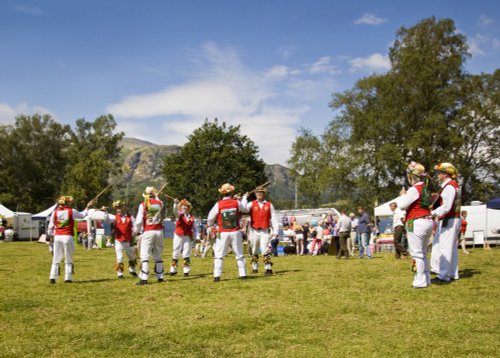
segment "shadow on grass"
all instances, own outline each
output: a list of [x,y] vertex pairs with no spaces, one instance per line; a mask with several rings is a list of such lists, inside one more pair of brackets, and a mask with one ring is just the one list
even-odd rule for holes
[[459,275],[460,279],[464,279],[471,278],[476,275],[480,275],[481,274],[481,270],[476,269],[472,269],[466,268],[467,269],[459,270]]
[[110,281],[116,281],[116,279],[107,278],[105,279],[99,279],[89,280],[77,281],[73,281],[73,284],[93,283],[105,282]]
[[201,274],[191,274],[187,277],[182,277],[181,275],[181,280],[194,280],[204,278],[208,276],[212,276],[211,274],[203,273]]

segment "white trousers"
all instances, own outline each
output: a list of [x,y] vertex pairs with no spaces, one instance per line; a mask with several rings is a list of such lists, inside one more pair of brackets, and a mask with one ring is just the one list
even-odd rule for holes
[[[135,260],[135,256],[134,247],[130,245],[130,241],[125,241],[121,242],[119,241],[115,241],[115,250],[118,264],[119,263],[123,263],[124,261],[124,253],[126,252],[129,261],[133,261]],[[129,267],[129,271],[131,272],[135,272],[135,268]],[[117,270],[117,275],[119,276],[123,276],[123,272],[118,272]]]
[[162,255],[164,247],[164,243],[162,230],[153,230],[144,232],[141,236],[140,256],[141,264],[141,271],[139,275],[141,280],[147,280],[149,273],[149,257],[152,256],[155,262],[154,270],[158,279],[163,279],[164,275],[163,270],[163,266]]
[[239,277],[246,276],[246,270],[243,249],[242,234],[240,230],[233,232],[221,232],[219,237],[216,239],[214,247],[214,277],[220,277],[222,273],[223,263],[224,258],[227,253],[229,245],[230,245],[235,254],[238,269]]
[[212,239],[208,239],[204,241],[202,254],[201,257],[204,258],[205,258],[210,249],[212,248],[214,244],[214,240]]
[[[190,236],[179,236],[174,233],[173,241],[173,245],[172,260],[178,260],[182,252],[182,257],[185,259],[190,257],[192,249],[192,242]],[[183,273],[190,273],[190,266],[183,266]],[[171,265],[170,270],[171,273],[176,273],[178,268]]]
[[[250,243],[252,251],[252,255],[256,255],[256,256],[260,253],[264,256],[271,255],[270,234],[268,229],[258,230],[251,228],[250,235]],[[252,261],[252,269],[258,270],[258,261]],[[272,269],[271,264],[265,264],[265,270]]]
[[457,242],[460,225],[460,218],[449,218],[444,226],[445,220],[440,220],[436,232],[434,241],[439,241],[435,251],[433,247],[432,254],[434,255],[433,260],[436,266],[432,268],[438,273],[438,278],[445,281],[449,281],[452,279],[459,279],[458,268],[458,251]]
[[429,237],[432,235],[433,225],[433,221],[429,219],[416,219],[413,223],[414,227],[412,232],[407,231],[409,251],[415,264],[416,271],[414,275],[414,279],[412,285],[414,287],[421,288],[430,286],[430,271],[427,256],[427,250]]
[[65,259],[65,280],[72,280],[73,268],[73,255],[75,248],[74,240],[73,236],[67,235],[56,235],[54,238],[53,257],[50,274],[50,279],[57,279],[59,275],[59,271],[60,263],[63,258]]

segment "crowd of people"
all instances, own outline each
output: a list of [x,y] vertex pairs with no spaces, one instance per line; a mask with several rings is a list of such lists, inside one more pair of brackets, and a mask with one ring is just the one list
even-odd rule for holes
[[[181,256],[183,277],[189,277],[191,270],[191,254],[205,258],[212,249],[214,282],[220,282],[223,271],[224,260],[230,250],[234,253],[239,279],[247,279],[247,270],[243,248],[246,241],[251,262],[251,274],[258,274],[260,265],[264,265],[264,276],[273,275],[273,257],[278,256],[280,243],[285,255],[333,255],[338,259],[355,257],[372,259],[375,249],[374,243],[378,234],[377,226],[362,206],[358,208],[356,214],[341,210],[339,216],[330,213],[301,224],[292,216],[284,216],[281,221],[281,230],[273,204],[266,200],[266,187],[262,186],[242,197],[234,196],[234,187],[227,183],[220,187],[221,199],[214,204],[205,223],[194,217],[191,204],[186,199],[180,200],[174,199],[175,228],[173,236],[172,256],[168,272],[172,276],[177,275]],[[431,189],[430,178],[422,164],[411,162],[407,169],[407,177],[411,186],[407,191],[403,188],[398,199],[392,202],[395,257],[399,259],[411,256],[414,274],[412,288],[426,288],[432,283],[446,283],[459,279],[457,247],[459,234],[465,232],[466,213],[460,211],[460,192],[456,177],[459,171],[450,163],[437,164],[435,168],[439,182],[439,190]],[[106,213],[105,221],[114,225],[117,277],[123,279],[125,255],[127,255],[129,274],[140,277],[136,285],[148,285],[151,268],[158,282],[164,282],[164,230],[165,206],[160,197],[161,192],[152,187],[146,187],[135,217],[129,214],[122,201],[113,202],[114,214]],[[72,208],[72,197],[62,196],[50,220],[48,233],[54,236],[53,262],[50,272],[50,282],[55,283],[59,275],[60,261],[65,258],[65,282],[72,282],[74,245],[73,236],[74,219],[86,217],[91,201],[82,213]],[[408,250],[402,243],[403,232],[407,236]],[[426,257],[430,246],[432,251],[430,264]],[[254,191],[256,200],[248,201]],[[436,276],[431,282],[430,273],[435,272]],[[149,265],[151,256],[154,262],[153,267]],[[136,243],[139,250],[133,251]],[[432,246],[428,241],[432,235]],[[463,244],[462,250],[467,253]]]

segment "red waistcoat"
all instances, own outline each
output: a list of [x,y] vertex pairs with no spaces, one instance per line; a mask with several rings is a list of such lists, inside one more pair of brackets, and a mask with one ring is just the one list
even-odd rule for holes
[[[124,217],[122,217],[119,215],[115,215],[115,239],[120,242],[128,241],[129,243],[132,239],[132,221],[130,216],[128,214]],[[123,222],[123,218],[126,220]]]
[[144,216],[143,217],[144,231],[163,230],[162,212],[163,206],[163,202],[155,198],[150,198],[150,205],[149,210],[143,201]]
[[424,185],[423,181],[419,183],[415,184],[414,187],[418,191],[419,195],[418,199],[416,200],[411,204],[410,205],[406,211],[406,216],[405,221],[407,222],[410,220],[431,215],[430,211],[431,210],[427,207],[422,206],[422,192]]
[[192,237],[193,235],[194,218],[191,214],[188,218],[182,213],[181,213],[176,221],[176,225],[175,232],[178,236],[188,236]]
[[[443,191],[446,186],[451,185],[455,190],[455,197],[452,206],[450,210],[447,214],[440,218],[440,219],[447,218],[455,218],[460,217],[460,202],[459,187],[458,183],[454,180],[450,180],[442,189]],[[442,205],[442,199],[440,196],[439,201],[439,205]]]
[[219,232],[232,232],[240,230],[239,222],[240,220],[239,205],[238,201],[234,199],[227,199],[225,200],[220,200],[218,203],[218,228]]
[[74,236],[74,228],[73,209],[66,207],[58,207],[54,212],[55,235],[65,235]]
[[252,201],[251,216],[251,224],[252,228],[257,229],[266,229],[270,227],[271,211],[271,203],[266,201],[261,208],[257,200]]

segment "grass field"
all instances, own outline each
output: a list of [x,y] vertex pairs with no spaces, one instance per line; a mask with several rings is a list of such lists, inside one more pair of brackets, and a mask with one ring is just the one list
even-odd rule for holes
[[[289,256],[275,258],[275,276],[252,275],[247,281],[238,280],[234,255],[226,258],[221,283],[212,282],[212,259],[193,258],[192,277],[167,277],[166,282],[137,287],[135,278],[116,280],[114,269],[114,248],[88,252],[78,246],[76,250],[74,283],[66,285],[61,278],[56,285],[49,285],[50,256],[46,245],[26,242],[0,243],[0,357],[9,357],[324,357],[498,357],[500,337],[500,250],[485,251],[478,249],[459,257],[461,279],[448,285],[434,285],[427,289],[411,289],[410,261],[396,261],[390,253],[375,254],[374,259],[339,261],[332,257],[303,257]],[[168,264],[171,250],[171,240],[167,240],[164,256]]]

